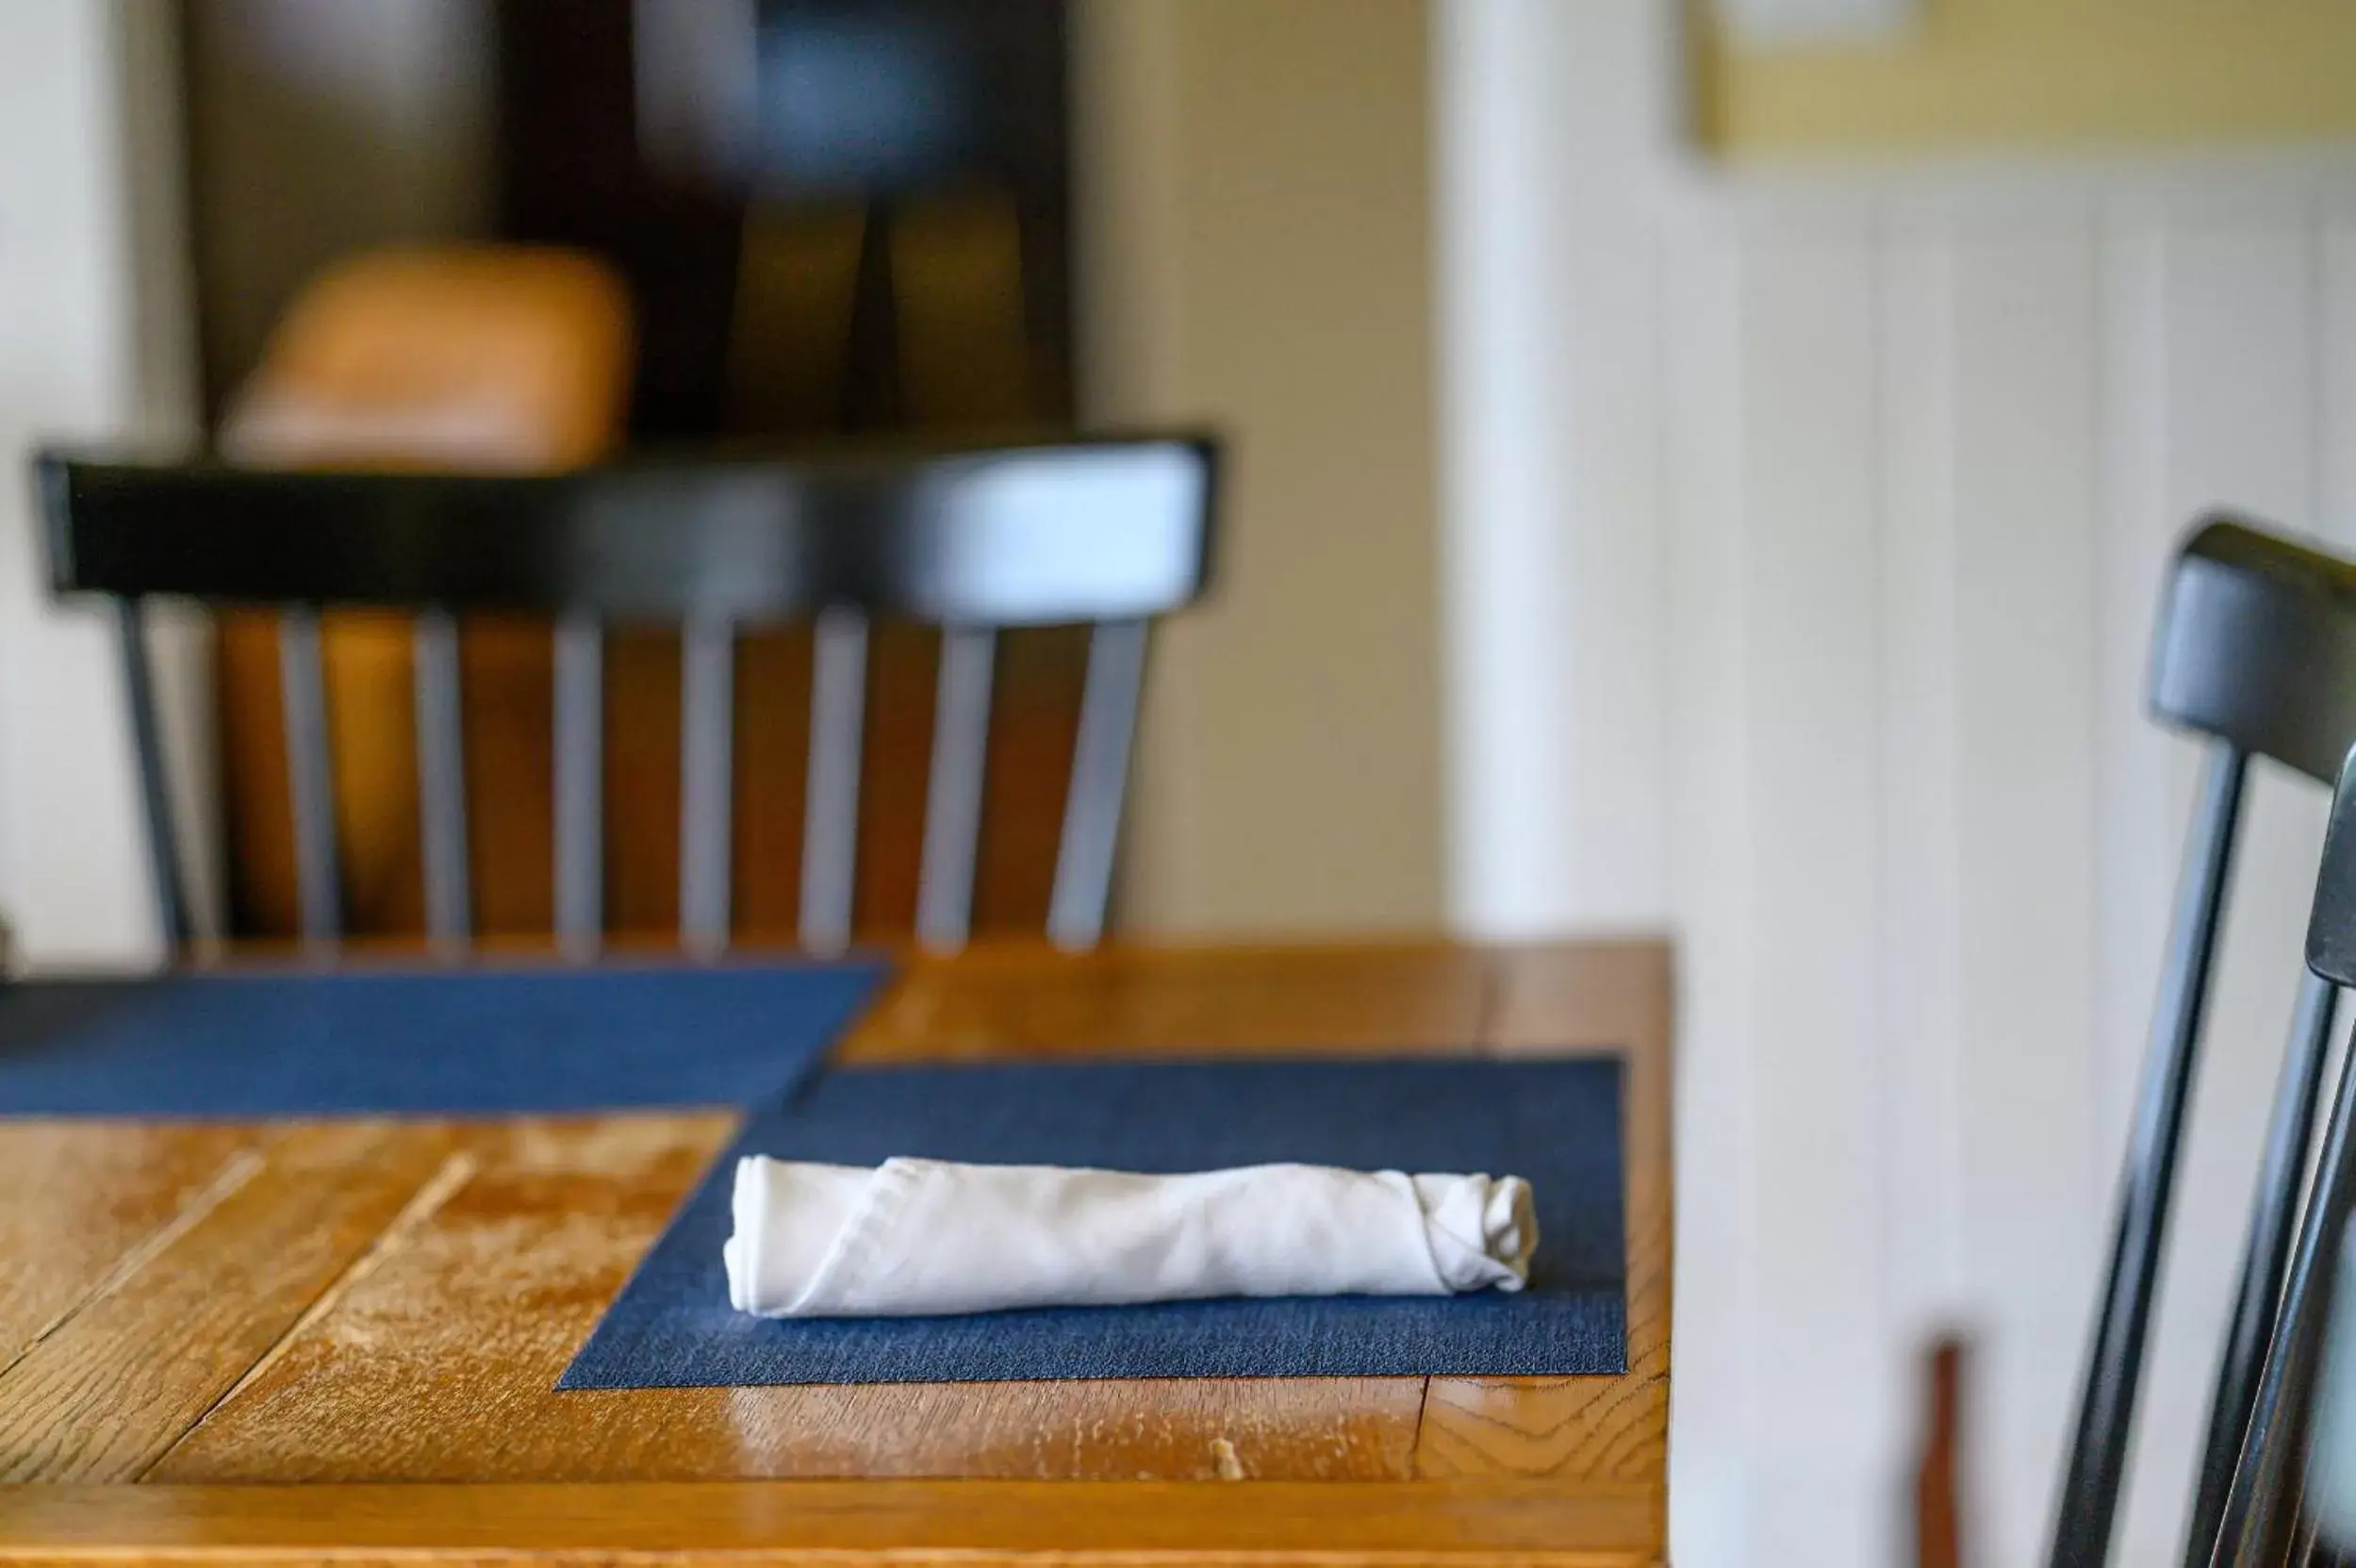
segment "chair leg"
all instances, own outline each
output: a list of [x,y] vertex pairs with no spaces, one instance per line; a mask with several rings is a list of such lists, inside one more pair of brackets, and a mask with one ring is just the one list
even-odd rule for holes
[[2139,1091],[2123,1180],[2114,1252],[2084,1382],[2049,1559],[2051,1568],[2100,1568],[2107,1560],[2161,1255],[2183,1116],[2207,997],[2219,916],[2230,874],[2246,774],[2247,755],[2221,741],[2213,747],[2192,831],[2150,1045]]
[[2285,1560],[2297,1520],[2301,1480],[2298,1463],[2329,1311],[2329,1275],[2337,1258],[2356,1190],[2356,1075],[2344,1065],[2308,1204],[2301,1216],[2278,1323],[2230,1484],[2216,1561],[2249,1568]]
[[1916,1540],[1915,1568],[1959,1568],[1964,1560],[1959,1476],[1961,1454],[1964,1443],[1963,1392],[1966,1347],[1959,1337],[1941,1337],[1927,1359],[1925,1427],[1916,1475],[1914,1517]]
[[2273,1334],[2291,1252],[2293,1227],[2305,1177],[2317,1104],[2331,1049],[2338,992],[2336,987],[2311,973],[2303,985],[2268,1131],[2236,1300],[2214,1396],[2184,1558],[2185,1568],[2208,1568],[2217,1552],[2227,1498]]

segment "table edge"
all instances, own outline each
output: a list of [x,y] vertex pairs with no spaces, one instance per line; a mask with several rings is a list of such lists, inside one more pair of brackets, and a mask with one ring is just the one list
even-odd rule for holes
[[1567,1561],[1655,1561],[1660,1488],[1647,1485],[1566,1487],[1537,1480],[1362,1481],[811,1480],[709,1482],[287,1485],[26,1485],[0,1487],[0,1555],[439,1552],[449,1553],[944,1552],[1010,1555],[1181,1553],[1401,1556],[1407,1560],[1499,1560],[1501,1554]]

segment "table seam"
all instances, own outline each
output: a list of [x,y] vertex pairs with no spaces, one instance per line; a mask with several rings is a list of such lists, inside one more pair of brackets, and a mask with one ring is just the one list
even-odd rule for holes
[[124,1251],[95,1282],[35,1331],[0,1366],[0,1377],[5,1377],[39,1346],[90,1309],[119,1291],[173,1245],[222,1207],[267,1165],[267,1156],[251,1146],[233,1152],[195,1193],[160,1224]]
[[132,1476],[132,1483],[140,1483],[206,1424],[253,1384],[306,1331],[326,1316],[412,1232],[423,1225],[481,1169],[474,1152],[463,1147],[448,1155],[361,1251],[325,1285],[262,1353],[219,1395]]

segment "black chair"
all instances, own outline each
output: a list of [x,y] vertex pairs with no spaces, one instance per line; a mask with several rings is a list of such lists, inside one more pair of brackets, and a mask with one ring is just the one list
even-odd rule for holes
[[602,628],[607,622],[665,621],[683,626],[681,938],[700,951],[724,947],[729,931],[733,637],[737,625],[812,619],[816,632],[799,936],[813,950],[839,949],[850,936],[869,617],[934,623],[944,630],[920,867],[917,934],[933,947],[965,939],[981,817],[997,631],[1035,624],[1094,624],[1048,916],[1048,935],[1064,946],[1093,945],[1103,932],[1151,619],[1193,602],[1207,585],[1217,449],[1202,437],[1162,437],[793,459],[637,462],[546,477],[261,472],[205,463],[130,464],[46,455],[38,460],[57,592],[109,596],[119,602],[122,657],[162,929],[178,945],[189,931],[144,632],[144,601],[158,596],[284,608],[280,648],[303,935],[333,942],[342,927],[317,612],[324,606],[379,606],[417,611],[417,722],[428,933],[443,945],[466,942],[470,923],[455,617],[476,609],[540,613],[556,619],[554,862],[557,936],[570,951],[595,950],[602,932]]
[[[2200,525],[2179,551],[2165,590],[2153,655],[2150,705],[2159,720],[2209,737],[2209,760],[2195,816],[2128,1149],[2112,1261],[2101,1299],[2050,1555],[2053,1568],[2095,1568],[2106,1560],[2126,1457],[2179,1148],[2249,759],[2261,755],[2330,784],[2356,736],[2356,564],[2223,517]],[[2290,1265],[2314,1115],[2332,1035],[2337,993],[2313,975],[2303,985],[2265,1142],[2234,1312],[2217,1374],[2184,1557],[2187,1565],[2232,1560],[2245,1543],[2249,1499],[2234,1491],[2234,1470],[2249,1433],[2254,1447],[2280,1402],[2262,1376],[2281,1321],[2298,1309],[2306,1277]]]
[[[2338,1272],[2351,1209],[2356,1206],[2356,1074],[2343,1069],[2293,1249],[2288,1285],[2259,1386],[2257,1414],[2231,1478],[2227,1518],[2240,1532],[2216,1558],[2237,1568],[2291,1561],[2344,1561],[2348,1541],[2319,1549],[2303,1498],[2310,1424],[2315,1406],[2327,1331],[2332,1320],[2347,1321],[2346,1304],[2331,1310],[2332,1276]],[[2339,776],[2307,933],[2306,956],[2312,978],[2332,997],[2356,983],[2356,751],[2351,751]],[[2345,1517],[2348,1505],[2343,1497],[2331,1510]],[[2346,1367],[2348,1346],[2341,1346],[2337,1360]]]

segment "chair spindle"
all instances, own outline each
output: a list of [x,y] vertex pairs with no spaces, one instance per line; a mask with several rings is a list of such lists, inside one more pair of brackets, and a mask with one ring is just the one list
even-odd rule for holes
[[916,927],[919,939],[928,947],[950,950],[964,945],[969,933],[985,789],[997,635],[987,628],[948,628],[943,635],[924,827]]
[[335,943],[342,933],[340,877],[332,760],[329,748],[319,616],[315,608],[289,605],[281,612],[279,634],[284,735],[288,753],[295,846],[301,933],[306,946]]
[[683,632],[683,746],[681,807],[680,914],[682,942],[692,950],[710,954],[727,947],[730,933],[733,786],[733,630],[724,621],[700,617],[689,620]]
[[603,647],[601,626],[594,617],[574,613],[559,619],[553,633],[553,835],[555,927],[561,948],[577,957],[595,954],[602,940]]
[[821,611],[816,622],[799,934],[803,948],[817,952],[837,952],[848,945],[852,927],[867,663],[868,619],[862,611],[837,606]]
[[437,945],[460,947],[472,935],[458,632],[456,618],[444,607],[421,610],[414,627],[415,715],[427,936]]
[[1094,629],[1047,922],[1050,941],[1075,949],[1095,945],[1104,928],[1145,667],[1148,626],[1142,619],[1101,622]]

